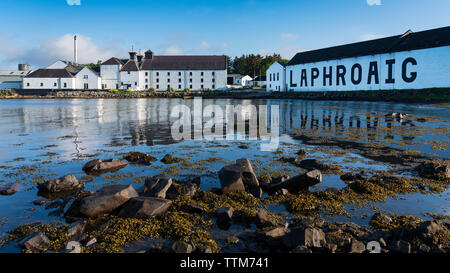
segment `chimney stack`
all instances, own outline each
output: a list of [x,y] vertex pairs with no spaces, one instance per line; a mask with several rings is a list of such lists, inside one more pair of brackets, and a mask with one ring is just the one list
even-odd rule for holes
[[145,59],[151,60],[152,59],[154,54],[151,50],[147,50],[145,53]]
[[74,39],[74,64],[77,64],[78,60],[77,62],[77,37],[75,34]]
[[135,61],[136,59],[136,52],[133,50],[129,52],[130,57],[130,61],[131,60]]
[[140,64],[141,63],[144,56],[142,54],[138,54],[137,56],[137,60]]

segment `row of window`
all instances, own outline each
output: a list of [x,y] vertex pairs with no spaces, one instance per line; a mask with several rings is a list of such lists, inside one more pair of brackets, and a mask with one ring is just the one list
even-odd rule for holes
[[[178,85],[178,90],[182,90],[182,85]],[[160,90],[160,85],[156,85],[156,89],[159,90]],[[164,89],[167,90],[172,87],[170,86],[172,85],[167,85],[167,89]],[[189,85],[189,89],[193,89],[193,85]],[[200,89],[204,89],[205,88],[203,84],[202,86],[201,84]],[[145,89],[149,89],[149,86],[147,85],[145,85]],[[212,85],[212,89],[215,89],[215,85]]]
[[[64,88],[67,88],[67,83],[64,82],[63,85]],[[40,87],[44,87],[44,83],[41,82],[40,85]],[[53,83],[53,87],[57,87],[57,83],[55,83],[57,82]],[[26,86],[29,87],[30,87],[30,83],[27,83]]]
[[[200,72],[200,75],[203,76],[205,75],[205,72]],[[212,74],[210,75],[215,76],[215,72],[214,71],[210,73]],[[178,72],[178,76],[182,76],[182,72]],[[193,72],[189,72],[189,76],[193,76]],[[159,76],[160,74],[160,72],[156,72],[156,76]],[[167,76],[170,76],[171,74],[171,72],[167,72]],[[127,71],[127,74],[131,74],[131,71]],[[145,76],[148,76],[148,72],[145,72]],[[87,75],[84,77],[87,78]]]
[[[158,77],[157,79],[156,77],[156,83],[159,83],[160,82]],[[180,77],[178,80],[179,84],[180,82],[181,84],[182,80]],[[203,84],[204,80],[202,77],[200,80],[201,84],[202,82]],[[169,83],[171,82],[169,77],[167,80],[168,84]],[[145,83],[148,83],[148,78],[146,78],[145,81]],[[190,78],[189,81],[191,83],[193,82],[192,78]],[[215,83],[215,79],[213,77],[212,82]]]
[[278,81],[280,80],[279,73],[279,72],[277,73],[273,73],[269,74],[270,80],[271,82],[272,80],[273,78],[273,81]]

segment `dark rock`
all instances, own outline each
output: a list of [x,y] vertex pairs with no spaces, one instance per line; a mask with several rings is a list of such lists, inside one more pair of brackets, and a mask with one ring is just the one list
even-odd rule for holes
[[324,247],[326,244],[326,240],[325,235],[322,229],[314,228],[305,228],[307,229],[299,228],[293,228],[285,235],[283,239],[283,243],[287,248],[292,249],[300,245],[302,246],[318,248]]
[[428,163],[423,163],[416,167],[415,169],[419,174],[421,177],[430,178],[439,178],[441,177],[446,178],[450,178],[450,165],[444,165],[433,162],[426,162]]
[[301,149],[296,153],[299,157],[304,158],[308,153],[308,152],[302,149]]
[[293,250],[292,249],[292,253],[305,254],[310,254],[313,252],[305,246],[301,245],[300,245],[298,246]]
[[340,176],[341,180],[342,180],[347,183],[356,181],[357,180],[362,180],[364,177],[360,174],[346,173]]
[[318,170],[313,170],[301,175],[296,176],[285,181],[271,186],[271,191],[274,192],[278,190],[283,188],[288,190],[291,193],[297,193],[301,191],[307,190],[308,188],[321,182],[322,180],[322,175],[320,171]]
[[363,253],[366,249],[366,248],[365,244],[355,239],[352,239],[350,247],[350,253]]
[[172,201],[164,199],[151,197],[134,197],[127,201],[120,209],[118,215],[119,217],[134,218],[139,218],[143,219],[150,218],[156,216],[161,215],[167,212],[171,205]]
[[249,146],[247,145],[239,145],[238,148],[241,149],[249,149]]
[[175,242],[174,242],[171,248],[176,253],[183,253],[188,254],[193,252],[193,250],[194,250],[192,245],[182,241],[177,241]]
[[37,232],[22,240],[19,244],[22,248],[32,252],[42,252],[47,250],[50,246],[50,241],[46,235],[41,232]]
[[431,252],[431,248],[428,245],[422,244],[417,248],[419,249],[417,249],[419,253],[429,253]]
[[132,186],[122,185],[114,185],[102,188],[92,195],[84,198],[81,200],[79,209],[80,213],[88,217],[95,217],[111,213],[129,200],[134,197],[138,197],[138,194]]
[[403,253],[411,253],[411,244],[408,242],[401,240],[397,241],[392,241],[388,248],[392,251],[394,252]]
[[315,159],[306,159],[308,160],[303,160],[297,165],[300,167],[307,170],[316,170],[325,171],[330,169],[330,167],[326,165]]
[[287,232],[287,228],[285,227],[279,227],[265,231],[261,231],[259,235],[266,244],[273,247],[277,247],[282,245],[282,240],[284,236],[285,236]]
[[262,198],[263,196],[263,191],[260,187],[256,187],[249,190],[250,195],[251,194],[256,198]]
[[20,183],[10,183],[3,185],[4,184],[0,184],[0,195],[12,195],[18,192],[20,187]]
[[166,193],[172,184],[172,179],[166,177],[160,176],[154,176],[156,177],[148,178],[145,180],[144,191],[143,195],[147,197],[167,198],[166,197]]
[[157,161],[157,159],[156,158],[144,153],[138,152],[129,152],[125,157],[126,160],[131,163],[142,165],[151,165],[151,162]]
[[75,191],[80,189],[83,188],[83,183],[77,179],[74,175],[70,174],[60,178],[44,182],[45,183],[38,184],[38,188],[40,192],[51,193],[66,192],[71,191]]
[[216,213],[217,215],[217,222],[218,226],[222,229],[228,229],[231,224],[233,213],[234,211],[232,207],[224,207],[217,209]]
[[226,243],[229,244],[238,244],[240,240],[239,239],[237,236],[230,236],[226,238]]
[[188,205],[184,205],[181,209],[189,213],[196,213],[200,214],[205,212],[205,209],[197,204],[186,204]]
[[176,199],[177,197],[182,196],[194,197],[200,188],[199,187],[196,183],[194,183],[188,182],[190,183],[173,183],[167,191],[166,194],[166,198],[172,200]]
[[226,166],[222,168],[219,172],[219,177],[222,188],[222,192],[225,194],[231,192],[249,191],[255,188],[259,188],[259,183],[254,173],[251,165],[248,159],[240,159],[236,160],[236,164]]
[[45,204],[47,201],[46,199],[37,199],[39,200],[35,200],[34,199],[33,204],[37,206],[41,206]]
[[279,196],[285,196],[290,193],[289,192],[289,191],[283,188],[278,190],[277,190],[274,195]]
[[123,160],[119,159],[111,159],[103,161],[99,159],[95,159],[95,160],[90,161],[84,165],[83,170],[84,171],[88,173],[101,173],[113,171],[123,168],[127,166],[127,162]]
[[381,223],[388,224],[393,222],[392,218],[385,213],[383,212],[378,212],[374,214],[371,219],[371,223],[376,226],[377,224],[375,223]]
[[180,158],[167,154],[161,159],[161,161],[162,163],[167,164],[171,164],[178,163],[184,161],[184,159]]
[[290,179],[290,176],[288,175],[283,175],[281,176],[273,177],[272,180],[272,184],[277,184],[285,181]]
[[440,236],[439,235],[447,237],[450,236],[450,234],[448,230],[442,222],[438,220],[434,220],[432,221],[425,221],[423,222],[417,227],[416,232],[417,232],[420,239],[427,243],[432,244],[433,244],[435,238]]

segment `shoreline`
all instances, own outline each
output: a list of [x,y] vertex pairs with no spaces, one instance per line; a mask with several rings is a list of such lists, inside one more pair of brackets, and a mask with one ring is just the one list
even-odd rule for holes
[[181,92],[176,92],[172,93],[166,92],[157,92],[153,93],[146,91],[119,92],[99,91],[63,91],[41,90],[0,90],[0,99],[100,99],[119,99],[142,98],[178,98],[191,99],[195,97],[201,97],[207,99],[215,99],[219,98],[230,99],[284,99],[307,100],[315,100],[324,101],[328,100],[337,101],[359,101],[382,102],[411,103],[425,103],[429,104],[436,103],[450,103],[450,89],[440,88],[435,89],[413,90],[367,91],[348,91],[342,92],[338,91],[318,92],[267,92],[263,90],[231,91],[221,91],[191,92],[187,93]]

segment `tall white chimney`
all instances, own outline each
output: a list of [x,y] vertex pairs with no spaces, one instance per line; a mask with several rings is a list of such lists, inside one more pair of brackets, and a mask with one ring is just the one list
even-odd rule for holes
[[74,63],[77,64],[77,37],[75,34],[74,39]]

